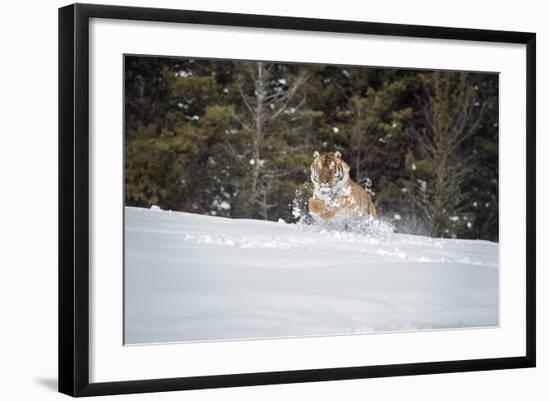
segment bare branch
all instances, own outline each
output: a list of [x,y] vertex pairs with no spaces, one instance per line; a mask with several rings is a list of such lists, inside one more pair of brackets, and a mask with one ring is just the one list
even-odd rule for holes
[[[305,83],[307,79],[307,73],[303,73],[299,75],[294,84],[286,93],[284,97],[285,100],[283,105],[276,111],[271,115],[271,120],[275,120],[287,107],[299,88],[301,86]],[[301,100],[304,101],[304,99]]]
[[242,88],[239,88],[239,94],[240,94],[242,99],[248,110],[253,117],[256,117],[255,111],[254,111],[246,97]]
[[475,134],[478,130],[480,126],[484,113],[485,107],[486,109],[487,104],[485,101],[480,107],[480,111],[476,119],[467,131],[457,142],[456,146],[458,146]]

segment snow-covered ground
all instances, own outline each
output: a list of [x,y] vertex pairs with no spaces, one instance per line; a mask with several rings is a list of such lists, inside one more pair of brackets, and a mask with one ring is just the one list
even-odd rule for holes
[[440,239],[392,233],[383,230],[365,235],[326,230],[317,227],[252,220],[239,220],[184,213],[126,207],[125,212],[125,340],[126,344],[362,333],[369,332],[497,326],[499,321],[499,244],[486,241]]

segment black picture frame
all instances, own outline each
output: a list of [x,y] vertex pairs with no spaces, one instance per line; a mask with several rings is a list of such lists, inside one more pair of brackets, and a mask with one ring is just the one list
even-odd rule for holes
[[[536,363],[536,262],[535,258],[536,236],[535,163],[536,103],[536,34],[532,33],[379,23],[194,11],[81,4],[74,4],[59,9],[59,282],[59,391],[72,396],[84,396],[181,390],[351,379],[534,367]],[[112,382],[90,383],[89,378],[89,192],[88,174],[89,170],[89,102],[89,22],[91,18],[149,21],[345,33],[509,43],[526,45],[526,149],[527,155],[526,176],[526,351],[524,356],[502,358],[427,362],[421,363],[253,373]]]

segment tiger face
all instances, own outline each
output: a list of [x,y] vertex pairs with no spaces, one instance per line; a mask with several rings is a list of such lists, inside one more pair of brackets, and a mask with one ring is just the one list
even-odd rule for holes
[[347,182],[349,175],[349,166],[341,158],[341,154],[339,151],[320,154],[317,150],[314,154],[314,160],[311,166],[311,180],[317,192],[318,190],[321,194],[326,195],[337,192],[340,187]]

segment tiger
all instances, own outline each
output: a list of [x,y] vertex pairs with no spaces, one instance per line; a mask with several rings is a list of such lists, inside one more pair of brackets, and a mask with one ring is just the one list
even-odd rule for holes
[[377,215],[375,207],[369,194],[365,189],[351,179],[349,175],[350,167],[343,159],[339,151],[321,154],[316,150],[313,155],[314,160],[311,166],[311,180],[314,188],[313,195],[308,201],[309,214],[317,221],[330,221],[337,216],[349,219],[356,219],[364,217],[376,219]]

